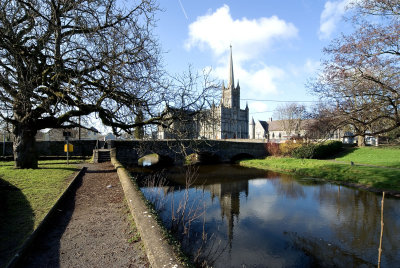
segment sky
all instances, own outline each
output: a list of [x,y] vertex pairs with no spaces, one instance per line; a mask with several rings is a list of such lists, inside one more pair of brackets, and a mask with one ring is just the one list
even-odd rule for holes
[[234,1],[204,0],[200,1],[186,0],[160,0],[160,7],[163,11],[158,13],[155,34],[161,44],[165,69],[171,74],[178,74],[187,71],[189,64],[200,71],[211,66],[213,76],[226,84],[229,77],[229,51],[232,44],[235,84],[239,81],[241,89],[241,104],[242,110],[248,102],[250,113],[250,119],[265,120],[272,116],[276,106],[288,101],[298,102],[309,105],[318,98],[312,95],[306,87],[307,81],[318,74],[320,62],[324,57],[322,50],[327,45],[345,29],[346,25],[341,18],[346,12],[345,6],[350,0],[268,0]]

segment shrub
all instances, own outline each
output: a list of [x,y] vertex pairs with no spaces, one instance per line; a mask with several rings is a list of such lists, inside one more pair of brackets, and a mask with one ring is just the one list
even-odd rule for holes
[[317,144],[305,144],[293,150],[291,156],[295,158],[321,159],[324,159],[332,156],[336,154],[342,150],[342,142],[338,141],[328,141],[323,143]]
[[309,159],[314,158],[315,153],[315,149],[317,145],[313,144],[303,144],[303,145],[297,148],[292,152],[291,156],[295,158],[304,158]]
[[336,154],[342,150],[342,142],[338,141],[327,141],[321,144],[318,144],[314,157],[315,158],[319,159],[323,159],[328,158]]
[[266,145],[266,147],[267,151],[270,156],[279,156],[280,154],[280,150],[279,143],[275,143],[269,142]]
[[283,143],[279,144],[279,148],[281,153],[281,155],[286,156],[291,156],[294,150],[302,146],[302,144],[300,143],[294,142],[291,140],[290,140]]

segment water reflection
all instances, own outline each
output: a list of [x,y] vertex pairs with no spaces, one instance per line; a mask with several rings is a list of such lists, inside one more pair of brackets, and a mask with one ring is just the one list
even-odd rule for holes
[[[182,243],[192,255],[200,255],[215,267],[299,267],[322,266],[326,267],[349,266],[365,267],[376,266],[378,253],[380,226],[380,196],[363,191],[320,182],[309,183],[312,180],[294,180],[291,176],[276,173],[225,165],[200,167],[196,180],[189,188],[185,187],[186,171],[177,169],[170,172],[168,186],[142,187],[144,194],[150,199],[163,200],[161,215],[166,225],[171,225],[177,205],[182,198],[188,197],[188,207],[204,208],[205,213],[190,223],[190,241]],[[385,225],[383,239],[382,267],[389,266],[396,266],[400,260],[399,248],[400,242],[400,212],[399,199],[389,199],[385,200]],[[200,242],[203,230],[207,231],[207,243]],[[202,253],[198,254],[200,248]]]

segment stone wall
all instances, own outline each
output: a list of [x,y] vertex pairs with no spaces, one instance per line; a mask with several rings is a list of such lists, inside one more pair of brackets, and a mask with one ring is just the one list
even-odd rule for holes
[[[1,142],[0,145],[0,155],[3,156],[3,145],[5,148],[5,152],[4,156],[12,156],[13,154],[13,143],[11,142],[4,142],[6,143]],[[4,145],[5,143],[5,147]]]
[[268,155],[265,144],[266,143],[258,142],[229,141],[221,140],[188,140],[177,142],[179,141],[167,140],[157,140],[155,141],[113,141],[113,145],[116,149],[116,157],[121,161],[128,164],[136,164],[139,158],[152,153],[156,153],[163,157],[169,157],[174,163],[179,164],[185,160],[185,156],[181,152],[181,148],[186,148],[186,155],[194,153],[205,155],[214,156],[219,159],[220,162],[229,162],[239,155],[247,155],[256,158],[262,158]]
[[[36,145],[39,156],[65,156],[64,147],[65,141],[36,141]],[[96,145],[96,140],[74,140],[69,142],[74,146],[74,151],[69,156],[91,156]],[[13,142],[6,142],[5,145],[6,150],[5,151],[5,156],[13,156]],[[3,156],[3,144],[1,141],[0,146],[0,156]]]
[[[148,154],[156,153],[165,159],[169,159],[176,164],[182,164],[185,160],[185,154],[181,153],[181,148],[186,148],[186,156],[193,153],[217,159],[222,162],[228,162],[240,155],[247,155],[256,158],[267,157],[267,151],[264,143],[251,141],[252,142],[229,140],[186,140],[182,141],[168,140],[142,141],[117,141],[111,141],[106,148],[116,148],[116,156],[118,160],[130,164],[137,164],[138,159]],[[39,156],[66,156],[64,149],[65,141],[40,141],[36,143]],[[70,156],[92,156],[93,150],[96,146],[96,140],[75,140],[70,142],[74,147],[74,152],[70,153]],[[12,156],[12,142],[6,142],[6,156]],[[0,155],[2,155],[2,149],[3,143],[0,143]]]

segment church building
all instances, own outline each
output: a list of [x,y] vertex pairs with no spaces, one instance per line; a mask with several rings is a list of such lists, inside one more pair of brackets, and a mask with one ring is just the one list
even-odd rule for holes
[[230,51],[229,80],[226,88],[223,82],[222,89],[222,97],[219,105],[215,105],[213,104],[211,108],[203,111],[189,120],[181,120],[178,122],[172,122],[170,128],[159,128],[157,133],[158,139],[185,138],[227,139],[248,139],[249,135],[249,109],[247,105],[245,109],[240,109],[240,90],[239,81],[235,87],[234,81],[234,77],[232,53],[232,45]]
[[240,90],[239,81],[235,87],[234,81],[234,76],[232,52],[232,47],[231,45],[230,50],[229,79],[227,87],[222,84],[222,96],[220,104],[218,106],[214,106],[206,112],[211,114],[208,118],[212,118],[206,121],[202,120],[200,123],[200,137],[212,139],[246,139],[250,136],[248,130],[249,124],[249,109],[247,105],[245,109],[240,109]]

